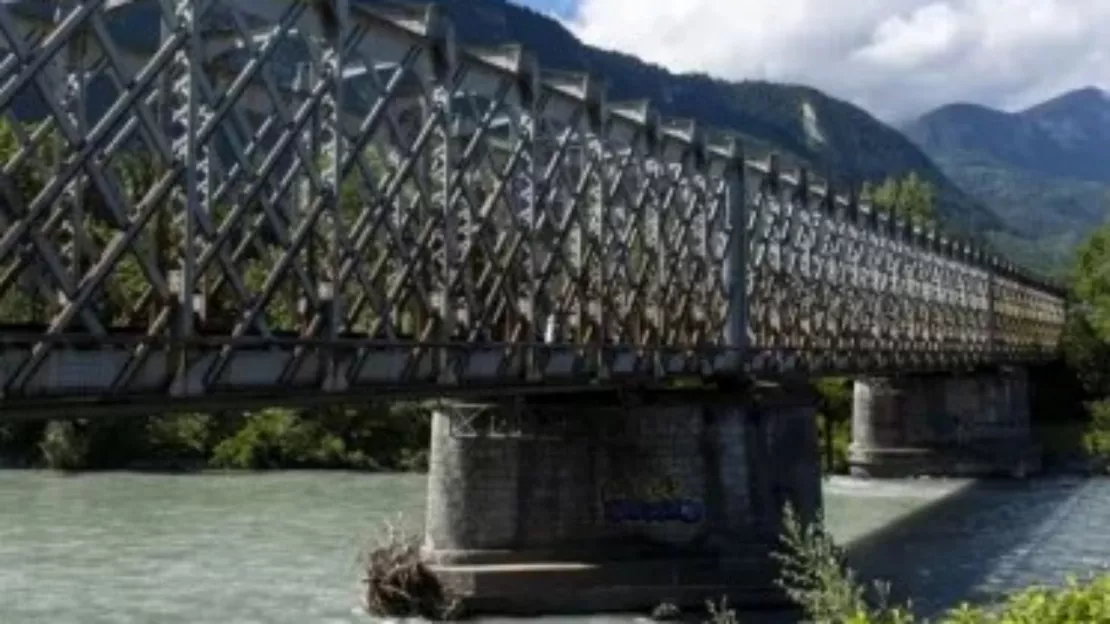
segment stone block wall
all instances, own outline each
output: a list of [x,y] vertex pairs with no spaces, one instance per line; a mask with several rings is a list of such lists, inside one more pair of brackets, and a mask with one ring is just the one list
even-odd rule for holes
[[[728,593],[741,603],[781,598],[772,585],[772,566],[768,556],[779,535],[782,505],[789,499],[809,517],[820,509],[820,472],[813,403],[787,401],[783,395],[759,402],[748,396],[716,397],[711,399],[665,398],[629,406],[582,399],[558,404],[449,405],[434,415],[424,555],[473,598],[504,611],[519,611],[526,595],[532,608],[546,600],[535,593],[541,584],[563,597],[556,610],[627,608],[634,604],[648,607],[662,595],[701,604],[714,590]],[[547,576],[545,581],[524,582],[521,570]]]
[[1038,465],[1035,447],[1032,443],[1029,412],[1030,396],[1028,377],[1024,369],[1017,368],[958,375],[939,374],[856,380],[853,410],[853,441],[850,451],[850,461],[854,473],[861,476],[912,476],[922,474],[966,476],[1027,472]]
[[494,551],[500,559],[513,550],[514,556],[572,558],[629,556],[648,550],[695,549],[723,533],[742,533],[753,524],[749,490],[744,415],[742,407],[711,409],[681,404],[626,408],[618,406],[525,406],[516,414],[511,406],[489,406],[484,410],[454,407],[434,416],[427,524],[427,547],[441,556],[471,560],[484,558],[481,551]]

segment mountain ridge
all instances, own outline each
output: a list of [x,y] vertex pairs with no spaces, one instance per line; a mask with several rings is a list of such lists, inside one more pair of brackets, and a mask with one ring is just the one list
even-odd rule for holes
[[1086,87],[1066,92],[1013,113],[973,104],[950,104],[930,111],[903,127],[903,132],[923,149],[952,180],[1002,218],[1009,232],[1001,246],[1059,272],[1068,267],[1072,250],[1095,228],[1105,222],[1110,208],[1110,128],[1110,95],[1097,87]]

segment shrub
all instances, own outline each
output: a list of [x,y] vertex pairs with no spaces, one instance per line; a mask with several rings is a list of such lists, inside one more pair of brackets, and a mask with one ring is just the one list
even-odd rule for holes
[[145,420],[136,418],[102,418],[85,421],[52,421],[47,424],[38,445],[43,461],[47,467],[62,470],[111,469],[124,467],[145,454],[143,433]]
[[151,417],[146,424],[144,440],[148,456],[158,459],[193,459],[202,460],[206,458],[210,451],[214,417],[208,414],[175,414],[162,417]]
[[346,409],[340,414],[333,414],[323,420],[334,431],[339,431],[348,442],[349,448],[375,460],[378,468],[387,470],[420,471],[427,469],[427,449],[431,433],[429,409],[419,403],[393,403],[389,404],[374,404],[356,409]]
[[0,423],[0,466],[28,466],[38,462],[41,456],[41,450],[40,446],[47,423],[36,421],[28,422],[14,422]]
[[1089,404],[1091,419],[1086,428],[1083,435],[1083,448],[1090,458],[1098,464],[1100,469],[1104,471],[1110,466],[1110,399]]
[[949,614],[945,624],[1008,624],[1012,623],[1047,624],[1104,624],[1110,621],[1110,576],[1103,576],[1084,583],[1071,578],[1065,587],[1053,589],[1042,587],[1033,587],[1012,596],[998,610],[990,611],[963,606]]
[[650,619],[657,622],[664,622],[680,620],[682,615],[679,607],[672,603],[665,602],[656,606],[652,611],[650,615]]
[[825,468],[827,472],[835,474],[844,474],[848,472],[848,452],[851,441],[852,384],[848,379],[836,377],[818,379],[813,385],[821,397],[821,413],[818,422],[818,430],[822,451],[826,456]]
[[70,421],[51,421],[46,427],[39,445],[44,461],[48,467],[59,470],[77,470],[87,467],[89,458],[89,441],[77,423]]
[[1068,366],[1078,379],[1082,389],[1091,397],[1110,395],[1110,343],[1106,342],[1095,328],[1090,319],[1090,314],[1098,307],[1085,305],[1081,302],[1073,306],[1066,319],[1061,338],[1061,348]]
[[322,430],[319,422],[302,419],[300,415],[288,409],[266,409],[248,416],[242,428],[231,437],[220,442],[213,451],[211,463],[217,467],[251,469],[290,467],[315,468],[343,465],[346,457],[346,449],[343,440]]
[[207,463],[213,467],[238,469],[301,468],[351,468],[356,469],[418,471],[427,469],[431,413],[419,403],[397,403],[308,410],[266,409],[251,413],[238,412],[122,417],[83,421],[0,425],[0,463],[22,465],[42,463],[49,467],[68,470],[123,468],[152,460],[157,464],[182,460],[191,465]]
[[329,408],[305,412],[282,409],[268,409],[246,416],[237,430],[229,432],[213,449],[211,462],[214,467],[253,469],[278,468],[349,468],[379,470],[422,470],[427,468],[427,446],[430,435],[430,419],[426,410],[416,404],[394,404],[390,405],[372,405],[356,408]]
[[850,622],[854,624],[901,624],[913,622],[908,607],[888,607],[889,588],[879,583],[874,584],[874,594],[879,606],[869,607],[866,587],[856,579],[855,572],[848,567],[844,552],[827,532],[820,520],[805,525],[789,504],[784,511],[784,530],[782,541],[785,549],[772,555],[781,565],[779,583],[789,598],[799,605],[814,622]]
[[818,435],[821,442],[821,451],[824,456],[824,470],[830,474],[847,474],[849,470],[849,449],[852,439],[851,421],[847,420],[840,420],[824,416],[818,420]]
[[[891,606],[889,600],[889,585],[874,583],[874,593],[870,595],[845,562],[843,551],[835,544],[819,521],[805,527],[789,506],[785,513],[783,542],[785,551],[774,555],[783,564],[779,582],[789,597],[801,607],[810,621],[821,624],[913,624],[916,620],[909,605]],[[1072,578],[1065,587],[1056,589],[1034,587],[1018,593],[999,604],[986,608],[964,604],[941,616],[940,624],[1110,624],[1110,574],[1082,584]]]
[[706,606],[710,619],[704,624],[739,624],[739,620],[734,609],[729,609],[727,597],[723,597],[719,606],[711,601],[707,601]]

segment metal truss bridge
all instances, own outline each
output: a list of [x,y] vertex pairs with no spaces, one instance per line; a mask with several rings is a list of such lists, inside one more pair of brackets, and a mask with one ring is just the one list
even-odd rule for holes
[[470,49],[456,41],[451,24],[433,7],[325,0],[0,0],[0,413],[134,405],[150,410],[244,401],[270,404],[402,394],[526,393],[666,384],[676,379],[930,371],[1031,362],[1054,357],[1064,316],[1063,291],[1017,267],[938,232],[935,226],[879,211],[801,169],[786,170],[776,158],[745,157],[734,137],[689,121],[661,119],[648,102],[609,102],[602,84],[592,76],[543,71],[524,48]]

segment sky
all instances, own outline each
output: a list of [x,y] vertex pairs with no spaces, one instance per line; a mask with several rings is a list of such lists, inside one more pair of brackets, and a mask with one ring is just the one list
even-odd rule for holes
[[886,121],[904,121],[946,103],[972,102],[1015,111],[1072,89],[1090,86],[1110,88],[1110,0],[515,0],[558,16],[587,44],[627,52],[677,71],[700,71],[731,80],[758,79],[807,84],[861,106]]

